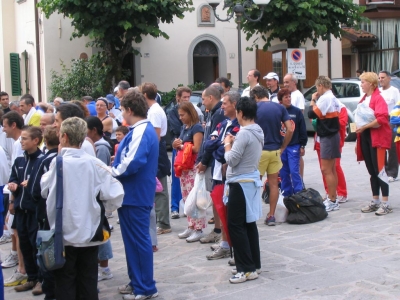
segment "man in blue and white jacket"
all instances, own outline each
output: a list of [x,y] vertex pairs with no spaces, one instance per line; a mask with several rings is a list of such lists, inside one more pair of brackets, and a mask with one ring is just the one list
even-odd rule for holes
[[158,295],[153,276],[153,256],[152,245],[149,232],[150,222],[150,213],[153,206],[156,186],[156,178],[158,167],[159,141],[155,129],[147,118],[148,105],[143,95],[136,91],[129,91],[121,101],[121,107],[123,118],[131,125],[130,131],[120,143],[112,168],[112,173],[124,186],[125,194],[122,205],[118,210],[122,236],[124,243],[130,283],[119,288],[119,293],[126,294],[122,299],[145,299],[152,298]]

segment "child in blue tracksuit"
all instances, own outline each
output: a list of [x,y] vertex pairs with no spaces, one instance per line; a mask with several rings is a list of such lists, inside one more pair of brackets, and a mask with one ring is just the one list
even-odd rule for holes
[[124,243],[130,284],[119,288],[120,293],[127,294],[122,299],[147,299],[158,295],[153,276],[153,251],[149,232],[150,220],[150,213],[153,205],[158,164],[159,141],[154,128],[146,118],[148,107],[143,95],[135,91],[127,93],[121,102],[124,120],[131,125],[130,131],[120,143],[113,163],[112,174],[120,181],[124,188],[125,194],[122,205],[118,210],[122,236]]

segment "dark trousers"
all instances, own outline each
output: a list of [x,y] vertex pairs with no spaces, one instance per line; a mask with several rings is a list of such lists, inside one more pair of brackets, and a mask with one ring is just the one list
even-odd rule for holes
[[[0,186],[0,193],[1,193],[3,197],[3,202],[2,200],[3,205],[3,209],[4,209],[2,213],[3,219],[3,225],[5,225],[5,220],[8,212],[9,202],[9,194],[3,194],[2,191],[4,187],[5,186]],[[0,196],[1,198],[1,194]]]
[[120,225],[122,237],[124,243],[128,273],[130,280],[130,285],[134,290],[136,295],[151,295],[157,292],[153,275],[153,254],[151,241],[149,231],[151,206],[147,207],[141,206],[132,206],[124,205],[118,209],[118,214],[120,221]]
[[57,300],[75,300],[79,299],[86,300],[98,300],[97,284],[98,280],[98,246],[86,247],[81,247],[65,246],[65,256],[66,260],[65,264],[61,269],[55,270],[53,272],[55,280],[55,291]]
[[246,221],[246,205],[244,193],[239,183],[229,183],[229,197],[227,209],[228,217],[228,227],[234,252],[234,256],[236,267],[238,272],[253,272],[257,269],[261,269],[259,242],[259,237],[256,222],[248,223]]
[[[364,159],[368,172],[370,175],[370,180],[371,188],[373,196],[380,196],[380,189],[382,192],[382,196],[387,197],[389,194],[389,185],[383,181],[379,179],[378,175],[380,171],[378,167],[378,155],[385,155],[385,152],[382,151],[378,154],[377,148],[373,148],[369,128],[361,133],[361,148]],[[384,158],[379,158],[380,160],[384,160]]]
[[387,175],[396,179],[398,175],[399,163],[397,155],[397,151],[395,142],[394,141],[395,136],[396,138],[396,133],[392,132],[391,148],[388,151],[388,159],[386,163],[385,168]]
[[33,281],[38,279],[38,272],[39,270],[36,261],[36,255],[37,251],[36,244],[36,239],[38,228],[38,224],[35,212],[31,212],[17,208],[15,211],[15,215],[16,227],[18,233],[20,249],[24,259],[25,267],[28,277],[28,281]]

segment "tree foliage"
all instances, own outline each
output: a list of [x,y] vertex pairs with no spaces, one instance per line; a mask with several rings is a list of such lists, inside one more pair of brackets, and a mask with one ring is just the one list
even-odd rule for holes
[[92,40],[91,45],[103,49],[106,59],[106,63],[111,67],[107,77],[109,86],[111,86],[111,79],[120,80],[122,73],[122,63],[126,54],[133,52],[132,43],[141,43],[143,36],[149,35],[155,37],[163,37],[169,39],[168,35],[159,28],[159,23],[172,23],[174,17],[182,19],[185,12],[193,9],[191,0],[42,0],[37,4],[43,11],[47,18],[54,13],[60,13],[72,19],[72,26],[76,29],[72,36],[73,37],[89,36]]
[[61,97],[66,100],[79,99],[84,96],[88,95],[97,98],[100,96],[105,95],[102,84],[106,79],[109,68],[99,63],[97,55],[88,60],[84,60],[80,59],[76,60],[72,60],[70,68],[67,68],[63,61],[61,64],[62,70],[59,74],[53,70],[51,72],[51,83],[49,87],[50,91],[49,102],[56,97]]
[[[309,39],[312,40],[314,47],[317,43],[319,38],[323,40],[329,40],[331,34],[336,38],[340,38],[342,33],[341,26],[356,27],[363,21],[367,20],[361,16],[365,8],[353,3],[353,0],[338,0],[332,1],[310,0],[272,0],[265,8],[263,18],[258,22],[251,22],[243,20],[243,30],[246,34],[246,39],[249,40],[255,35],[259,34],[265,43],[262,49],[266,50],[271,45],[271,41],[275,39],[282,41],[286,41],[289,47],[298,47]],[[253,9],[252,14],[253,17],[259,14],[259,9]],[[257,46],[259,37],[254,40],[252,48]]]

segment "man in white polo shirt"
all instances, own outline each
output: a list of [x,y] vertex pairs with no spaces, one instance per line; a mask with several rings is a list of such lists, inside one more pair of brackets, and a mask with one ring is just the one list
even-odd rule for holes
[[246,97],[244,96],[250,97],[250,92],[255,86],[259,85],[259,81],[261,76],[261,74],[257,69],[253,69],[248,72],[247,78],[249,86],[245,89],[244,90],[241,96],[242,97]]

